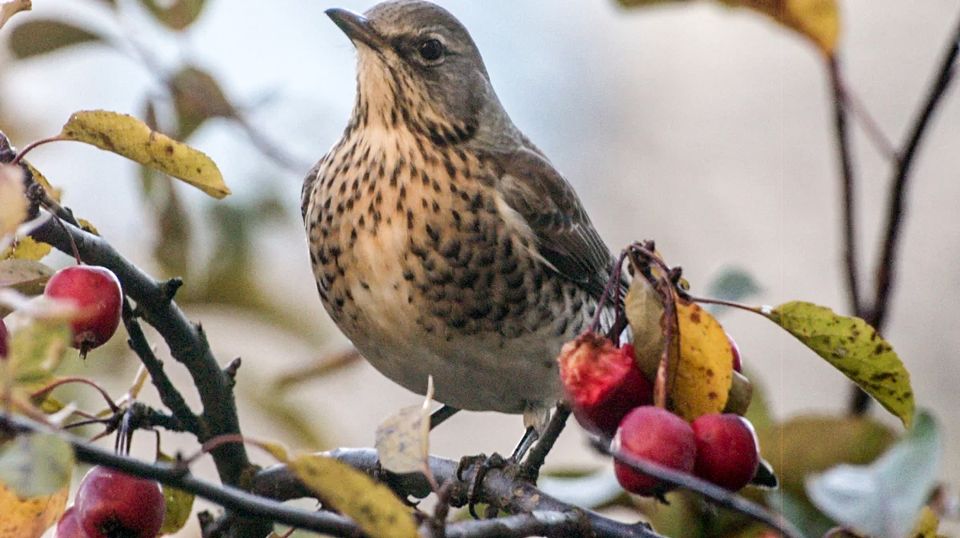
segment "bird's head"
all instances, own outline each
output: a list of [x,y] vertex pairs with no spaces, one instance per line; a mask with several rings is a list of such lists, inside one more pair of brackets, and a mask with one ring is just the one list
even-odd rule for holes
[[458,143],[473,138],[484,122],[496,121],[502,114],[502,110],[489,82],[489,78],[479,51],[465,27],[449,12],[437,5],[421,0],[394,0],[378,4],[362,15],[339,8],[328,9],[326,13],[354,43],[358,51],[357,99],[353,122],[380,125],[390,128],[405,128],[428,137],[438,144]]

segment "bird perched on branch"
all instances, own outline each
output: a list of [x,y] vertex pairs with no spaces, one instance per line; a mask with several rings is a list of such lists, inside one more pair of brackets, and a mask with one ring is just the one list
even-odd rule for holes
[[465,27],[442,7],[420,0],[394,0],[377,5],[362,15],[338,8],[326,12],[357,47],[357,93],[353,113],[341,138],[309,173],[302,187],[302,209],[313,268],[323,305],[342,331],[371,364],[390,379],[422,395],[433,375],[436,400],[458,409],[524,414],[526,424],[540,431],[562,392],[555,359],[562,345],[588,327],[607,282],[612,259],[571,186],[537,147],[514,125],[496,96],[479,51]]

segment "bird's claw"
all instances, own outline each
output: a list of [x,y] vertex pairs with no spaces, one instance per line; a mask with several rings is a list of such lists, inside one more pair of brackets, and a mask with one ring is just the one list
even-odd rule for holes
[[[516,465],[512,458],[505,458],[497,453],[493,453],[489,457],[483,454],[472,456],[466,456],[461,459],[456,474],[458,480],[464,481],[463,473],[472,467],[478,466],[469,487],[467,496],[468,506],[468,510],[471,516],[476,519],[482,519],[476,510],[476,506],[480,499],[480,492],[482,484],[488,472],[493,469],[502,469],[512,465]],[[487,517],[492,517],[488,512]]]

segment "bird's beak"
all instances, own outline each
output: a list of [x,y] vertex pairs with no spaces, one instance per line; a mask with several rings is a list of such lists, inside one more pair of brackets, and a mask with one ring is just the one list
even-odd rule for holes
[[384,40],[372,27],[368,19],[361,15],[345,9],[339,8],[331,8],[324,11],[340,29],[355,43],[360,42],[376,50],[382,48],[384,44]]

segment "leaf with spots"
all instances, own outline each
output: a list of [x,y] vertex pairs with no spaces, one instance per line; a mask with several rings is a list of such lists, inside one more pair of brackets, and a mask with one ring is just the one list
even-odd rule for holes
[[52,494],[33,497],[22,498],[15,494],[11,489],[0,483],[0,515],[0,538],[38,538],[59,519],[65,509],[69,491],[69,485],[64,486]]
[[216,198],[223,198],[230,193],[217,166],[206,154],[151,129],[144,123],[132,116],[108,111],[98,110],[75,112],[64,126],[58,138],[65,140],[73,140],[86,143],[117,154],[181,180]]
[[296,475],[317,497],[326,507],[337,511],[353,519],[367,535],[388,538],[418,537],[417,527],[410,509],[386,486],[375,481],[370,477],[346,464],[322,455],[309,454],[300,456],[290,462],[289,467]]
[[428,461],[429,454],[430,406],[434,390],[432,376],[429,376],[426,395],[423,404],[405,407],[385,420],[376,428],[375,445],[381,465],[384,469],[396,473],[429,472]]
[[688,420],[693,420],[704,414],[722,412],[726,405],[732,382],[733,366],[731,345],[723,328],[712,315],[697,304],[680,299],[676,303],[679,337],[679,355],[670,387],[670,394],[674,412]]
[[782,327],[840,371],[909,427],[914,414],[915,402],[909,374],[891,345],[878,334],[876,330],[860,318],[840,316],[828,308],[805,302],[796,301],[783,304],[763,314],[769,319]]

